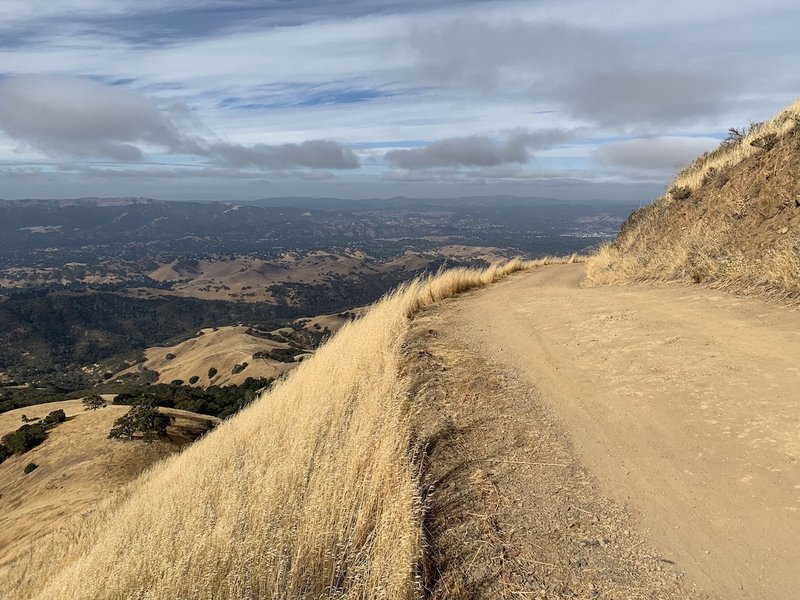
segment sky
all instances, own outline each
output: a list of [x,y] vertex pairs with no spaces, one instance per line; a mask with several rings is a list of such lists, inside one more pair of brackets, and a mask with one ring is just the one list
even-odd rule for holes
[[786,0],[448,0],[169,0],[1,0],[0,5],[0,198],[25,198],[146,196],[167,199],[238,200],[286,196],[377,197],[445,197],[506,194],[589,200],[648,200],[663,190],[677,170],[720,143],[730,128],[769,118],[800,95],[800,47],[796,43],[800,4]]

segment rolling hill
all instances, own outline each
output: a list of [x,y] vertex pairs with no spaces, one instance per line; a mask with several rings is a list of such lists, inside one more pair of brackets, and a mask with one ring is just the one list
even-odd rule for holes
[[306,358],[312,355],[319,344],[339,330],[343,325],[364,311],[356,309],[337,314],[297,319],[288,327],[267,331],[241,326],[233,326],[201,329],[196,336],[171,346],[155,346],[144,350],[144,361],[120,372],[118,376],[144,369],[158,373],[158,383],[170,383],[176,380],[198,386],[242,384],[248,377],[255,378],[276,379],[285,374]]

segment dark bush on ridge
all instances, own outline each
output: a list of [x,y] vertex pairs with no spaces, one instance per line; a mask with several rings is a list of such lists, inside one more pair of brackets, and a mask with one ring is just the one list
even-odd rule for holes
[[42,421],[42,425],[43,425],[45,429],[51,429],[60,423],[65,422],[67,418],[65,413],[63,409],[59,409],[49,413]]
[[145,400],[152,401],[157,407],[174,408],[226,419],[251,402],[257,391],[269,387],[273,379],[248,377],[242,384],[221,386],[213,385],[207,388],[195,387],[189,385],[157,384],[144,387],[137,391],[118,394],[112,403],[116,405],[132,405]]
[[35,424],[26,424],[22,426],[14,432],[5,435],[2,439],[2,444],[11,452],[18,455],[22,454],[41,444],[47,437],[47,432],[45,426],[39,422]]

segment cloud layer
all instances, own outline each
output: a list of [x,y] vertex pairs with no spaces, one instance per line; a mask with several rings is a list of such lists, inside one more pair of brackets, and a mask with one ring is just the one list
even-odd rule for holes
[[185,106],[179,104],[160,111],[155,103],[123,89],[87,79],[61,76],[27,75],[0,81],[0,128],[11,138],[54,158],[67,157],[106,158],[124,162],[144,161],[145,155],[142,146],[179,154],[210,158],[216,163],[232,167],[274,170],[308,167],[318,169],[356,169],[360,163],[353,151],[329,140],[314,140],[276,145],[258,144],[251,146],[219,142],[210,142],[182,129],[187,123],[202,128]]
[[0,128],[13,139],[27,144],[48,155],[57,156],[104,157],[126,161],[143,160],[143,154],[137,144],[148,144],[176,152],[197,151],[196,145],[182,137],[172,122],[149,101],[124,90],[86,79],[61,76],[27,75],[0,81]]
[[390,163],[404,169],[425,169],[439,167],[484,167],[516,163],[526,163],[529,159],[531,150],[548,148],[566,140],[570,136],[563,130],[545,130],[534,132],[523,130],[516,130],[504,139],[498,140],[486,135],[479,135],[449,138],[436,141],[424,147],[405,150],[394,150],[387,153],[386,158]]
[[486,92],[525,93],[550,97],[575,117],[604,126],[643,126],[668,127],[719,112],[737,84],[735,74],[719,72],[713,65],[701,67],[659,63],[632,44],[604,32],[558,22],[509,22],[494,23],[471,18],[417,31],[412,38],[420,71],[430,81],[445,82]]
[[657,192],[676,169],[720,139],[728,128],[767,118],[797,95],[795,25],[800,19],[800,6],[783,0],[631,1],[611,0],[600,9],[594,0],[450,0],[436,4],[419,0],[268,1],[252,0],[62,0],[10,0],[0,3],[0,183],[6,196],[27,196],[49,190],[58,195],[112,194],[125,181],[125,194],[139,195],[161,180],[167,190],[186,184],[186,195],[224,192],[234,197],[256,197],[268,193],[386,195],[418,193],[463,194],[472,185],[482,194],[584,189],[586,197],[601,197],[612,183],[638,190],[643,180]]

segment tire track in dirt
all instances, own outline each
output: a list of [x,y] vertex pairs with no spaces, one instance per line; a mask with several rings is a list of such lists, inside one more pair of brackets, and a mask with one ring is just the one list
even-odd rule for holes
[[416,317],[405,350],[405,375],[410,379],[417,409],[415,419],[424,477],[427,511],[425,526],[429,545],[424,568],[424,582],[430,599],[519,598],[602,598],[635,599],[698,598],[671,561],[649,549],[624,509],[601,495],[590,473],[579,465],[573,449],[530,385],[467,348],[455,336],[448,322],[452,305],[449,301],[442,306],[426,310]]
[[[434,540],[442,540],[464,523],[479,527],[457,504],[436,505],[436,492],[448,498],[451,487],[481,507],[480,485],[468,479],[481,469],[504,502],[492,506],[488,491],[482,508],[516,533],[503,549],[509,557],[518,552],[559,568],[539,565],[526,570],[548,595],[594,597],[587,580],[611,597],[685,597],[688,580],[709,597],[767,599],[795,598],[800,585],[800,423],[800,312],[699,287],[669,286],[582,287],[582,265],[544,267],[445,304],[419,317],[416,345],[427,339],[430,367],[420,374],[420,392],[423,420],[448,424],[429,456],[430,474],[454,485],[435,488],[432,504]],[[587,567],[568,563],[582,557],[570,534],[542,533],[556,523],[564,526],[567,505],[588,511],[611,529],[581,536],[590,542],[607,539],[604,558],[584,556],[590,565],[611,564],[597,582],[587,577]],[[608,592],[615,564],[649,565],[645,556],[659,556],[658,566],[671,575],[652,584],[637,571],[628,573],[629,588]],[[498,460],[570,464],[563,468],[504,464]],[[654,549],[632,557],[618,552],[636,544]],[[562,503],[555,489],[562,489],[580,499]],[[437,470],[458,460],[463,460],[452,475]],[[521,550],[528,539],[543,547]],[[622,538],[621,531],[633,531],[630,544]],[[585,519],[578,519],[581,528],[594,526]],[[547,581],[565,582],[549,590]],[[426,326],[437,334],[424,335]],[[688,574],[682,582],[677,570]]]

